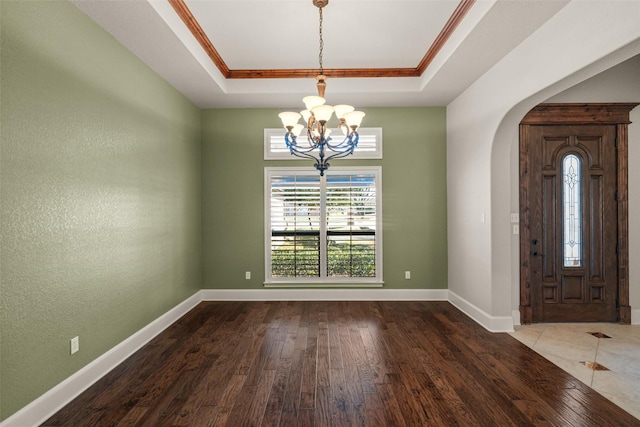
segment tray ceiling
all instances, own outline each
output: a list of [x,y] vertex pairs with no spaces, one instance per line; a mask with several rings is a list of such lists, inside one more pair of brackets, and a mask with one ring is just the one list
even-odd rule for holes
[[[198,106],[204,108],[275,107],[299,106],[302,95],[315,94],[315,78],[319,65],[318,9],[308,0],[98,0],[73,0],[73,3]],[[361,106],[397,106],[446,105],[487,70],[564,6],[567,1],[411,0],[331,0],[323,10],[324,67],[327,77],[327,99],[331,104],[344,103]]]

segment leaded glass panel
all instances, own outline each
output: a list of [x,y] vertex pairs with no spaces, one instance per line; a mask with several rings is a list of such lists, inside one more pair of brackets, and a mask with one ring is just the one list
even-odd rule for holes
[[564,157],[562,166],[563,180],[563,191],[562,195],[563,211],[563,263],[565,267],[578,267],[582,266],[582,210],[580,161],[579,157],[574,154],[570,154]]

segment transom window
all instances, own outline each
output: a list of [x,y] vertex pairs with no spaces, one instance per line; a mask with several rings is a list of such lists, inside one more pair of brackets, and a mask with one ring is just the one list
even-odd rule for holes
[[322,177],[313,168],[265,168],[266,270],[266,283],[327,284],[382,283],[381,204],[381,167],[359,167],[345,168],[332,166]]
[[[382,128],[358,128],[359,140],[358,145],[354,152],[348,157],[355,159],[382,159]],[[264,160],[299,160],[299,158],[291,155],[290,150],[286,147],[284,136],[286,131],[282,128],[268,128],[264,130]],[[331,143],[336,143],[340,141],[344,138],[342,131],[336,128],[331,130],[332,138],[335,140]],[[308,142],[306,134],[303,132],[297,139],[299,146],[306,146]]]

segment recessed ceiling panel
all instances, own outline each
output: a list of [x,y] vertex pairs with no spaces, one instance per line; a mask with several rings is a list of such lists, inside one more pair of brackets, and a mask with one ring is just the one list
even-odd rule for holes
[[[460,2],[451,0],[435,1],[431,0],[419,1],[332,0],[323,10],[324,68],[416,68]],[[318,68],[319,38],[319,11],[310,0],[283,0],[279,1],[241,0],[216,0],[212,1],[186,0],[185,3],[228,67],[233,70],[252,69],[283,69]]]

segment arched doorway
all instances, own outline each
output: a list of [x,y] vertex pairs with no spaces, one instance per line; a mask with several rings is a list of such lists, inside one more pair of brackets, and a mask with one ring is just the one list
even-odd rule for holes
[[533,109],[525,116],[520,125],[520,308],[521,323],[544,322],[616,321],[627,324],[631,322],[631,309],[629,305],[627,183],[627,136],[630,110],[639,104],[631,103],[609,104],[541,104]]

